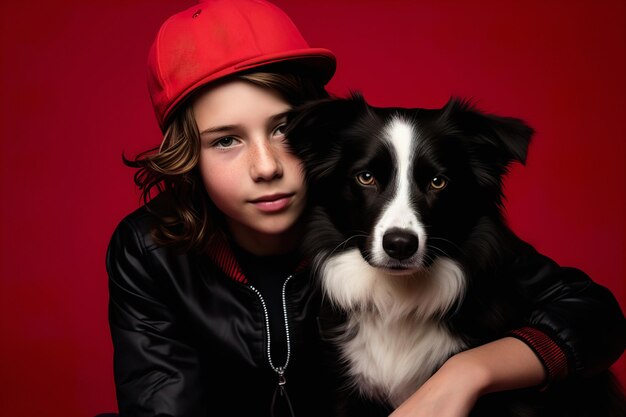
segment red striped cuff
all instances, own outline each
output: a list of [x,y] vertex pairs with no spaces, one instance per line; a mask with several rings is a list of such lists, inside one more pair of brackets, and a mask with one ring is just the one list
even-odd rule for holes
[[539,358],[548,373],[546,385],[552,381],[562,379],[566,377],[568,373],[568,365],[567,358],[563,350],[547,334],[536,328],[527,326],[512,331],[508,334],[526,343],[535,353]]

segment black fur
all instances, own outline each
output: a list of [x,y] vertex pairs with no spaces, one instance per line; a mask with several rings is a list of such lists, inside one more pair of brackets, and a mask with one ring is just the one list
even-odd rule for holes
[[[312,206],[308,232],[304,242],[305,251],[314,256],[318,266],[337,253],[357,247],[366,261],[371,258],[370,247],[373,225],[393,192],[394,178],[390,173],[396,162],[386,150],[381,131],[391,117],[398,115],[419,127],[420,138],[414,149],[416,161],[412,174],[411,205],[419,214],[429,236],[423,268],[427,268],[439,255],[454,259],[462,266],[468,280],[464,298],[441,321],[471,347],[499,338],[523,324],[532,310],[532,294],[538,291],[531,282],[534,276],[556,270],[559,266],[549,263],[529,245],[517,238],[507,226],[501,213],[503,199],[502,180],[512,162],[524,163],[533,131],[521,120],[482,114],[465,101],[454,98],[441,109],[376,108],[368,105],[360,95],[354,93],[349,99],[328,99],[306,105],[291,114],[286,134],[293,151],[304,163]],[[534,389],[489,395],[479,401],[472,416],[626,416],[621,390],[616,388],[607,372],[590,379],[571,380],[543,392]],[[342,413],[350,415],[386,415],[390,409],[384,404],[370,407],[372,401],[353,394],[340,408]],[[362,187],[353,179],[363,169],[373,173],[377,180],[376,187]],[[434,176],[444,176],[449,184],[443,192],[433,192],[428,186]]]

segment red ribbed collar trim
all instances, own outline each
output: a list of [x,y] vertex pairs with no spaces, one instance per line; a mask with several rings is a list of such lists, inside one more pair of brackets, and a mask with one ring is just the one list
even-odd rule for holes
[[[248,280],[238,263],[235,257],[231,247],[226,238],[219,232],[212,240],[209,246],[208,253],[209,258],[227,275],[234,280],[247,285]],[[294,271],[294,273],[302,272],[309,264],[308,259],[302,259]]]
[[248,281],[236,260],[231,248],[226,239],[220,232],[211,240],[208,251],[209,258],[227,275],[234,280],[243,283],[247,283]]

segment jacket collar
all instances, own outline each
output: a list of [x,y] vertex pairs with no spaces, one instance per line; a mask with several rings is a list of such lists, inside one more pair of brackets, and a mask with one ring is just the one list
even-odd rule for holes
[[[237,261],[230,244],[224,233],[216,233],[209,245],[208,250],[208,256],[224,273],[232,279],[243,284],[248,284],[248,278],[246,277]],[[298,273],[305,269],[309,264],[309,260],[305,258],[302,258],[293,272]]]

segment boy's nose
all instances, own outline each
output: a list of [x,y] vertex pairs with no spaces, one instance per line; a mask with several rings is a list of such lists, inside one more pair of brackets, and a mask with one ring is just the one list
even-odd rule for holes
[[267,181],[282,176],[282,166],[278,149],[275,148],[272,144],[267,141],[263,141],[263,143],[256,146],[254,151],[251,156],[251,176],[254,181]]

